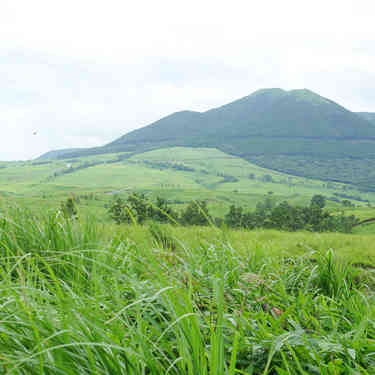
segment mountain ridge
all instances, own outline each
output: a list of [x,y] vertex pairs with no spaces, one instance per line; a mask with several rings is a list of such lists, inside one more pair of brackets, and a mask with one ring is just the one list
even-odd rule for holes
[[366,166],[363,179],[360,175],[360,183],[367,188],[375,188],[375,177],[370,170],[375,168],[375,128],[371,113],[354,113],[335,102],[307,89],[290,90],[288,91],[278,88],[258,90],[247,96],[204,112],[186,111],[175,112],[144,127],[127,133],[104,146],[71,152],[62,152],[56,158],[70,158],[112,152],[127,152],[138,153],[162,148],[177,147],[203,147],[216,148],[224,152],[241,157],[264,167],[307,177],[338,180],[357,184],[358,176],[353,172],[351,178],[347,173],[359,167],[353,160],[362,160]]
[[[306,89],[285,91],[281,89],[261,89],[250,95],[216,108],[204,112],[182,111],[171,114],[147,126],[124,135],[109,144],[127,143],[139,139],[133,136],[141,134],[143,139],[152,140],[158,139],[159,135],[149,130],[157,128],[158,132],[168,134],[169,139],[180,135],[175,133],[176,124],[181,127],[188,126],[183,130],[187,130],[183,137],[191,136],[193,131],[197,136],[211,135],[220,131],[223,135],[256,136],[274,137],[275,135],[293,137],[320,138],[375,139],[375,131],[368,120],[348,110],[334,102]],[[307,120],[315,122],[315,126],[306,127],[302,129],[299,125]],[[280,127],[280,119],[285,123]],[[173,122],[173,127],[169,127],[170,122]],[[340,122],[340,126],[336,125]]]
[[364,118],[368,121],[374,125],[375,125],[375,113],[371,112],[357,112],[357,114]]

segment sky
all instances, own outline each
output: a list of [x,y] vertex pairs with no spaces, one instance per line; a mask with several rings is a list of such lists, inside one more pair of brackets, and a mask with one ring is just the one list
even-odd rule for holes
[[231,1],[191,0],[128,1],[124,0],[0,0],[0,160],[19,160],[32,159],[50,150],[104,145],[130,131],[147,125],[171,113],[182,110],[204,111],[230,102],[262,88],[280,87],[287,90],[307,88],[333,100],[351,110],[375,112],[375,1],[361,0],[256,0]]

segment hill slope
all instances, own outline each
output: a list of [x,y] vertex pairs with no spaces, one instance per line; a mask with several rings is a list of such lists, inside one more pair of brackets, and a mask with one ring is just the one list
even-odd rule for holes
[[364,118],[368,121],[374,124],[375,126],[375,113],[367,112],[358,112],[357,114]]
[[308,90],[299,90],[285,91],[281,89],[263,89],[236,101],[203,113],[187,111],[177,112],[143,128],[133,131],[102,147],[63,154],[63,157],[73,157],[100,153],[117,152],[142,152],[155,149],[178,146],[201,147],[213,147],[253,162],[259,165],[292,174],[315,178],[328,179],[352,183],[367,189],[375,189],[375,128],[367,116],[352,112],[334,102]]
[[132,191],[140,191],[154,196],[162,196],[178,206],[194,199],[206,199],[215,215],[224,215],[231,204],[254,208],[257,202],[264,200],[264,195],[272,193],[272,199],[276,202],[287,200],[292,204],[307,205],[314,194],[321,194],[327,197],[330,207],[335,207],[344,199],[349,199],[357,205],[364,205],[375,202],[375,193],[362,193],[351,186],[291,176],[259,167],[241,158],[230,155],[213,148],[193,148],[177,147],[152,151],[135,155],[126,153],[104,154],[66,160],[43,160],[31,162],[9,162],[0,164],[1,169],[0,190],[0,202],[15,199],[39,210],[48,207],[58,207],[67,196],[74,196],[81,200],[80,211],[87,212],[89,206],[96,209],[95,215],[101,215],[105,221],[108,216],[104,207],[117,194],[126,194]]

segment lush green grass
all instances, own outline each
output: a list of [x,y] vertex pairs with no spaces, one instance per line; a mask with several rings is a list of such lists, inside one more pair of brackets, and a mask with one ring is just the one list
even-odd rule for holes
[[[214,216],[223,216],[231,204],[241,205],[247,209],[254,209],[258,201],[264,200],[264,195],[272,192],[275,203],[287,200],[293,204],[306,205],[314,194],[321,194],[333,198],[335,193],[341,193],[375,202],[375,193],[363,193],[351,187],[336,183],[329,183],[292,176],[261,168],[242,159],[224,153],[218,150],[203,148],[198,149],[178,147],[171,149],[157,150],[132,156],[128,154],[106,154],[70,160],[1,163],[0,176],[0,199],[16,201],[38,209],[58,207],[61,201],[73,194],[82,196],[92,192],[98,200],[89,202],[81,200],[80,210],[86,213],[93,212],[105,221],[105,205],[112,199],[114,194],[127,194],[131,191],[141,191],[152,197],[161,196],[173,203],[177,209],[187,202],[196,199],[206,199]],[[341,206],[333,201],[328,201],[329,208],[335,209]],[[365,202],[351,200],[357,205],[364,206]],[[187,167],[191,170],[178,170],[176,166]],[[230,176],[234,182],[227,181],[224,176]],[[265,183],[265,175],[273,181]],[[167,168],[158,167],[160,163]]]
[[[229,155],[214,149],[196,149],[179,147],[148,152],[131,157],[122,161],[115,162],[121,154],[110,154],[63,161],[53,161],[42,164],[31,162],[5,163],[6,168],[0,170],[1,176],[0,189],[5,192],[11,192],[21,194],[55,193],[63,191],[96,191],[100,192],[133,189],[168,189],[195,190],[223,192],[231,193],[235,190],[241,193],[263,194],[271,191],[284,196],[290,196],[297,195],[310,197],[315,194],[331,195],[336,191],[342,191],[345,185],[330,183],[291,176],[259,167],[240,158]],[[169,168],[162,170],[146,162],[178,163],[192,168],[192,172],[180,171]],[[360,195],[364,198],[375,200],[375,194],[361,194],[353,188],[352,195]],[[83,166],[88,163],[98,163],[96,165],[61,174],[71,168]],[[222,174],[237,178],[238,182],[223,182]],[[270,176],[274,182],[266,182],[261,179],[266,175]],[[249,179],[249,175],[253,175],[253,179]]]
[[374,287],[375,243],[373,235],[357,235],[297,233],[292,234],[273,231],[234,231],[205,227],[187,228],[151,225],[141,226],[100,225],[92,219],[70,221],[51,211],[38,218],[22,209],[2,207],[0,221],[1,280],[0,339],[0,372],[6,374],[283,374],[375,374]]

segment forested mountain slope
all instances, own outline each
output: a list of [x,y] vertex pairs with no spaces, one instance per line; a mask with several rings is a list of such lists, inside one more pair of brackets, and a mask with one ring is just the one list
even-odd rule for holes
[[352,183],[367,189],[375,189],[375,130],[372,114],[354,113],[334,102],[306,89],[286,91],[281,89],[263,89],[236,101],[202,113],[189,111],[178,112],[161,119],[143,128],[133,131],[102,147],[63,153],[62,158],[68,158],[100,153],[127,151],[137,153],[155,149],[178,146],[201,147],[214,147],[266,167],[296,175]]
[[357,114],[361,116],[367,120],[368,121],[374,124],[375,126],[375,113],[369,112],[358,112]]

